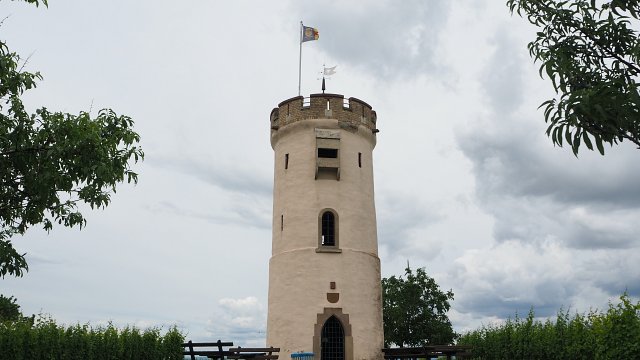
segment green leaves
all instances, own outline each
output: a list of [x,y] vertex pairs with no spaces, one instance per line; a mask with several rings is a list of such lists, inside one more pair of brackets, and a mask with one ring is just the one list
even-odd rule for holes
[[[17,0],[20,1],[26,1],[24,2],[35,4],[37,6],[41,5],[39,4],[41,3],[46,6],[48,7],[48,0]],[[16,0],[11,0],[14,1]]]
[[458,341],[459,345],[472,345],[474,358],[491,359],[634,359],[640,350],[640,303],[633,304],[626,293],[620,297],[620,302],[615,305],[610,303],[607,312],[592,311],[587,314],[575,314],[571,317],[568,311],[559,310],[555,323],[550,320],[536,322],[532,309],[524,320],[516,314],[514,319],[509,318],[503,325],[485,326],[462,335]]
[[424,268],[418,268],[415,275],[408,265],[405,271],[406,279],[394,276],[382,279],[383,301],[383,316],[385,339],[385,347],[393,343],[399,346],[417,346],[429,344],[449,344],[455,339],[456,335],[446,314],[450,308],[449,300],[453,300],[453,291],[442,292],[434,279],[428,276]]
[[[117,328],[111,323],[103,327],[92,327],[79,324],[68,326],[59,325],[51,319],[40,316],[33,321],[30,317],[23,320],[4,322],[0,321],[0,359],[28,360],[35,359],[72,359],[95,360],[126,359],[153,359],[182,360],[184,336],[174,327],[169,329],[162,334],[159,328],[151,328],[143,330],[133,327]],[[0,295],[0,305],[3,299]]]
[[82,201],[94,208],[103,208],[108,205],[118,183],[125,181],[137,183],[137,174],[130,169],[130,159],[136,162],[144,158],[144,152],[136,145],[140,138],[132,129],[133,122],[128,116],[119,116],[111,110],[102,110],[95,119],[85,112],[75,115],[58,112],[53,113],[42,107],[33,116],[15,116],[0,114],[0,148],[0,180],[3,186],[0,192],[0,219],[3,229],[9,229],[22,235],[31,225],[42,223],[46,230],[51,230],[53,222],[69,227],[85,225],[85,220],[77,210],[77,204]]
[[2,236],[0,233],[0,277],[4,278],[7,273],[11,275],[18,276],[22,276],[24,272],[28,271],[28,266],[23,254],[18,253],[12,246],[8,240],[2,238]]
[[596,1],[575,0],[571,1],[543,0],[508,0],[507,5],[511,12],[526,17],[528,21],[540,28],[534,41],[527,45],[533,60],[541,63],[539,71],[541,77],[548,76],[557,94],[555,98],[543,102],[545,121],[550,124],[546,132],[554,144],[563,147],[563,140],[570,145],[576,157],[582,144],[594,151],[593,141],[597,150],[604,155],[604,142],[613,145],[626,140],[640,146],[640,105],[637,80],[640,73],[640,37],[630,24],[629,18],[638,19],[640,12],[640,1],[612,0],[599,6]]
[[15,298],[11,296],[7,298],[4,295],[0,294],[0,322],[7,321],[14,321],[18,320],[21,316],[20,307],[16,302]]

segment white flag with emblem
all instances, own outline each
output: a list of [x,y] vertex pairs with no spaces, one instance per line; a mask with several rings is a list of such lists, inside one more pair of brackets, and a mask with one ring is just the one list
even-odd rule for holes
[[335,70],[337,66],[335,66],[328,68],[326,67],[324,68],[323,75],[326,76],[334,75],[336,71],[337,70]]

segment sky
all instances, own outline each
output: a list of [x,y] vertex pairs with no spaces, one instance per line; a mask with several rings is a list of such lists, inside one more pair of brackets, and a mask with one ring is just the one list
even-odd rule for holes
[[526,46],[537,30],[520,17],[511,16],[503,0],[246,1],[50,0],[49,9],[15,1],[0,1],[0,37],[26,60],[25,70],[40,71],[45,79],[23,97],[28,107],[75,113],[109,108],[133,118],[146,158],[132,168],[140,175],[138,185],[120,185],[106,210],[82,209],[89,223],[81,230],[56,227],[49,234],[36,227],[12,241],[26,255],[31,270],[22,278],[0,278],[0,294],[16,296],[24,313],[47,313],[59,322],[168,327],[175,325],[191,340],[229,340],[240,346],[264,345],[271,238],[273,155],[269,140],[269,113],[281,101],[298,95],[299,23],[319,29],[319,40],[302,44],[302,95],[321,92],[320,72],[323,66],[337,66],[326,91],[356,97],[372,105],[378,116],[378,143],[373,155],[381,276],[402,275],[408,262],[412,268],[424,267],[442,288],[456,294],[449,316],[457,332],[467,331],[533,310],[539,318],[552,317],[561,309],[580,312],[604,308],[626,291],[636,299],[640,296],[640,151],[627,142],[606,150],[606,157],[583,148],[577,158],[568,148],[553,147],[539,105],[554,95],[551,83],[538,75],[538,67],[529,57]]

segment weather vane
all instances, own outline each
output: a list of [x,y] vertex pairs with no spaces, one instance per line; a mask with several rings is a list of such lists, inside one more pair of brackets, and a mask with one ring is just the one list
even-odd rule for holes
[[318,73],[323,75],[322,76],[322,92],[325,93],[326,87],[325,82],[325,78],[327,79],[331,79],[330,76],[335,74],[337,65],[332,67],[326,67],[324,63],[323,66],[323,71]]

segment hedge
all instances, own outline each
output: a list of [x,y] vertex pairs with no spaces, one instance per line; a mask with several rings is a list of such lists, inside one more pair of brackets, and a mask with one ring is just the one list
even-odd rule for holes
[[633,304],[626,292],[620,298],[620,302],[616,304],[609,303],[607,312],[593,311],[586,314],[575,314],[571,317],[568,311],[559,310],[556,320],[536,321],[533,309],[524,320],[516,315],[514,319],[508,319],[504,324],[486,326],[462,335],[458,341],[458,345],[472,345],[474,359],[589,359],[634,359],[640,355],[640,303]]
[[184,336],[174,327],[162,334],[159,328],[152,328],[144,330],[129,326],[119,330],[111,324],[104,326],[93,328],[88,325],[75,325],[66,327],[55,323],[51,318],[39,317],[34,321],[31,317],[18,321],[7,321],[0,323],[0,359],[29,360],[53,359],[60,360],[102,360],[139,359],[182,360]]

